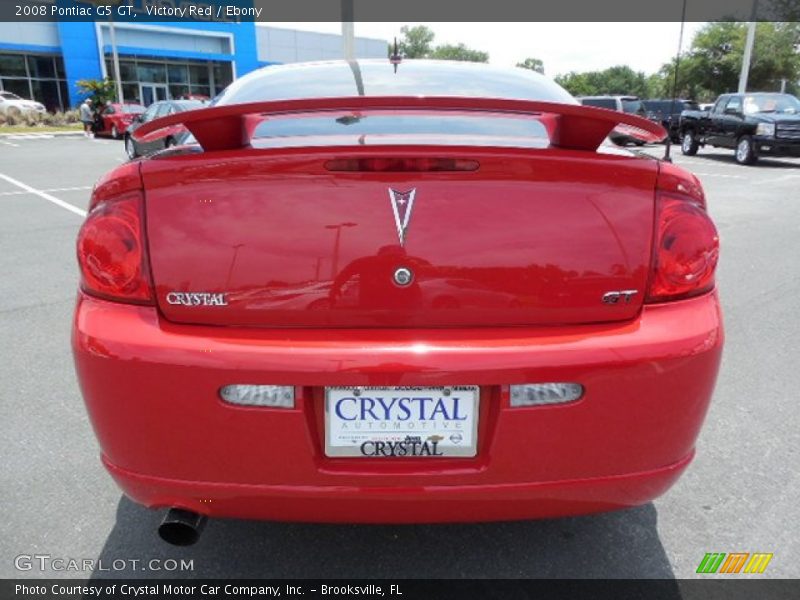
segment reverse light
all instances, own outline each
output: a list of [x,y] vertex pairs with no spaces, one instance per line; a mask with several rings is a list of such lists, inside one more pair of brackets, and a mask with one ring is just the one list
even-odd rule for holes
[[583,394],[584,389],[581,384],[573,383],[540,383],[536,384],[510,385],[510,403],[512,407],[550,405],[571,402],[579,399]]
[[768,137],[775,137],[775,123],[758,123],[756,129],[756,135]]
[[652,272],[646,302],[659,302],[687,298],[707,292],[714,287],[714,275],[719,255],[719,238],[716,228],[705,210],[696,203],[688,200],[663,195],[659,199],[657,204],[658,214]]
[[77,242],[77,253],[81,274],[81,287],[86,293],[117,301],[150,304],[153,300],[142,223],[142,196],[138,191],[117,198],[101,201],[94,206],[80,230]]
[[233,384],[224,386],[220,390],[220,395],[223,400],[229,403],[238,405],[279,408],[294,408],[295,400],[294,386],[264,385]]

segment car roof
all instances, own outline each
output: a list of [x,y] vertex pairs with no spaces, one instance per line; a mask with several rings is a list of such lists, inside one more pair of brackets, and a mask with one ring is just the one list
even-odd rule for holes
[[454,96],[548,101],[575,104],[574,98],[549,78],[528,69],[454,61],[405,60],[396,66],[386,59],[334,61],[267,66],[240,78],[223,91],[211,104],[219,105],[308,98],[374,96]]

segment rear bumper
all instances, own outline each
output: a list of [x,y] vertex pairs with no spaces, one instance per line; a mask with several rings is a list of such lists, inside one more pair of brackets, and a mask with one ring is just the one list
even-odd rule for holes
[[[116,467],[103,458],[104,464],[117,483],[128,496],[141,503],[154,507],[182,507],[203,514],[233,516],[240,518],[309,522],[412,523],[497,521],[555,517],[615,510],[643,504],[667,491],[693,459],[693,453],[676,463],[650,471],[578,480],[500,484],[378,488],[367,486],[312,486],[247,485],[211,482],[192,482],[144,476]],[[203,499],[199,503],[188,499]]]
[[[619,324],[524,329],[520,328],[453,330],[259,330],[175,325],[162,320],[154,308],[116,304],[79,295],[73,331],[73,348],[81,388],[108,469],[129,497],[149,507],[178,506],[212,516],[311,521],[383,522],[465,521],[529,518],[602,511],[645,503],[668,489],[689,462],[714,388],[723,342],[721,317],[716,293],[667,305],[646,306],[637,320]],[[329,458],[325,456],[322,399],[325,385],[469,385],[482,386],[477,457],[468,459],[384,458]],[[297,400],[294,410],[230,407],[218,398],[219,387],[232,383],[270,383],[296,386]],[[508,401],[508,383],[576,380],[587,388],[582,400],[562,406],[511,408]]]

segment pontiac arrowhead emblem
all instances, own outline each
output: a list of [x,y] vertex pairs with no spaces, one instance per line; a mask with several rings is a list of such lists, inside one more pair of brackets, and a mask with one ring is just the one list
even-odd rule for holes
[[397,191],[390,188],[389,195],[391,203],[399,239],[400,245],[404,247],[405,237],[412,213],[416,189],[404,192]]

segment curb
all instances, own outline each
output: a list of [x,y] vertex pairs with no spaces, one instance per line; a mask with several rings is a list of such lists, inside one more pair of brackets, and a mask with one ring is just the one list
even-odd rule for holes
[[83,130],[73,132],[71,131],[60,131],[56,132],[38,131],[6,133],[0,133],[0,139],[8,137],[23,136],[57,136],[61,137],[66,136],[83,136]]

